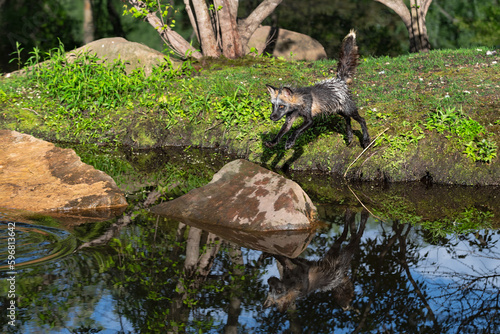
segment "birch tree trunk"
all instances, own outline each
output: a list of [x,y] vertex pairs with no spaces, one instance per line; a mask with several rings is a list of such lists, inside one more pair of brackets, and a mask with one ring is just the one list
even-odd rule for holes
[[430,49],[430,45],[427,33],[425,18],[426,15],[432,0],[410,0],[410,10],[403,0],[374,0],[381,3],[395,11],[405,24],[409,34],[410,48],[410,52],[428,52]]

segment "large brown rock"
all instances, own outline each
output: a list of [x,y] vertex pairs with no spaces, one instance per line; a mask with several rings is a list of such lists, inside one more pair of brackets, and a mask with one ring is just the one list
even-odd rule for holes
[[122,207],[128,205],[123,194],[110,176],[82,162],[73,150],[59,148],[51,143],[37,139],[32,136],[9,130],[0,130],[0,207],[20,209],[40,212],[49,211],[59,211]]
[[105,38],[94,41],[74,50],[68,52],[67,56],[70,60],[83,52],[88,52],[109,63],[113,63],[115,60],[119,59],[124,62],[126,72],[129,73],[137,68],[142,67],[148,76],[151,72],[153,67],[165,62],[165,55],[160,52],[140,43],[127,41],[126,39],[119,37],[115,37],[111,38]]
[[[138,68],[142,68],[146,75],[150,75],[153,68],[165,62],[165,56],[164,54],[145,45],[135,42],[131,42],[121,37],[113,37],[109,38],[105,38],[94,41],[76,49],[66,52],[66,59],[71,62],[84,52],[98,57],[102,63],[113,64],[116,60],[120,60],[124,63],[126,73],[129,74],[134,70]],[[182,62],[171,58],[170,60],[175,68],[179,66]],[[7,77],[13,74],[24,74],[27,68],[6,75]],[[42,66],[52,60],[48,60],[33,66]]]
[[327,58],[326,52],[323,46],[316,40],[309,36],[299,33],[280,28],[273,28],[269,26],[260,26],[254,33],[249,40],[247,53],[252,47],[257,49],[259,54],[268,53],[276,57],[282,57],[288,60],[304,60],[313,61]]
[[205,186],[195,189],[176,199],[153,207],[151,211],[160,215],[177,219],[185,223],[202,228],[211,225],[248,231],[306,230],[315,227],[316,208],[308,196],[298,184],[275,173],[245,160],[235,160],[225,165],[219,172],[215,174],[211,182]]

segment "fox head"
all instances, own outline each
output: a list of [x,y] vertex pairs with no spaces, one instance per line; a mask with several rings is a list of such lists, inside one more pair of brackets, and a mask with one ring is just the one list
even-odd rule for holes
[[281,280],[276,277],[271,277],[268,279],[269,289],[268,294],[266,299],[263,305],[264,308],[267,308],[275,306],[279,312],[283,312],[287,310],[295,301],[300,294],[300,291],[292,288],[287,287]]
[[271,98],[272,112],[269,118],[273,121],[277,121],[281,118],[288,113],[293,110],[293,92],[290,88],[286,87],[280,88],[276,88],[270,85],[266,85],[266,86]]

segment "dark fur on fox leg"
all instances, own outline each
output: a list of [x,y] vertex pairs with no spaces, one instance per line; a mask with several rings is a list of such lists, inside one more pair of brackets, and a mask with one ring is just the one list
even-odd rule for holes
[[291,128],[293,123],[300,115],[304,120],[303,124],[288,138],[284,149],[292,148],[298,136],[313,125],[313,118],[319,115],[327,115],[338,114],[344,117],[346,125],[347,144],[351,143],[353,136],[351,124],[351,117],[361,125],[363,136],[362,143],[363,149],[370,144],[370,138],[364,118],[359,115],[357,107],[347,86],[347,82],[352,80],[359,58],[355,32],[352,30],[344,39],[337,68],[337,76],[320,82],[312,86],[295,88],[284,87],[276,88],[270,85],[266,86],[271,98],[272,107],[271,120],[277,121],[285,115],[285,122],[278,134],[273,140],[265,143],[266,147],[274,147]]

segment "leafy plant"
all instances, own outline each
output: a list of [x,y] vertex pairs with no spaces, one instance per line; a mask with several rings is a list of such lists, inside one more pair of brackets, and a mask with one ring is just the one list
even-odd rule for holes
[[18,70],[21,69],[22,65],[22,61],[21,54],[24,49],[20,47],[22,46],[21,45],[17,40],[16,43],[16,51],[11,54],[11,55],[15,55],[16,57],[11,59],[8,63],[17,62]]
[[[267,104],[261,100],[257,100],[250,96],[249,92],[244,90],[244,88],[238,87],[232,95],[226,96],[223,97],[214,101],[212,106],[218,111],[217,119],[221,120],[228,126],[234,126],[251,121],[263,120],[265,118],[265,114],[268,110]],[[244,91],[241,94],[240,91]]]
[[497,144],[487,138],[486,130],[481,124],[464,114],[461,108],[459,111],[455,107],[445,108],[438,107],[436,111],[430,114],[425,125],[428,130],[436,130],[440,133],[449,133],[448,138],[457,140],[459,144],[465,147],[464,153],[475,162],[477,161],[489,163],[497,156]]
[[497,157],[497,153],[498,147],[496,143],[492,141],[485,139],[480,140],[482,141],[471,141],[465,144],[466,148],[463,152],[474,161],[482,161],[488,163],[490,163],[493,159]]
[[449,234],[464,234],[490,227],[492,219],[495,216],[489,211],[483,211],[473,207],[469,208],[466,208],[462,211],[457,213],[454,217],[437,221],[422,221],[421,225],[432,233],[433,237],[444,237]]
[[390,144],[385,150],[382,157],[390,161],[388,166],[393,168],[397,168],[403,161],[405,156],[405,152],[409,149],[410,145],[417,145],[421,139],[425,138],[425,135],[421,127],[417,123],[412,129],[399,134],[392,135],[384,133],[381,137],[377,140],[376,145],[382,145],[384,142]]

